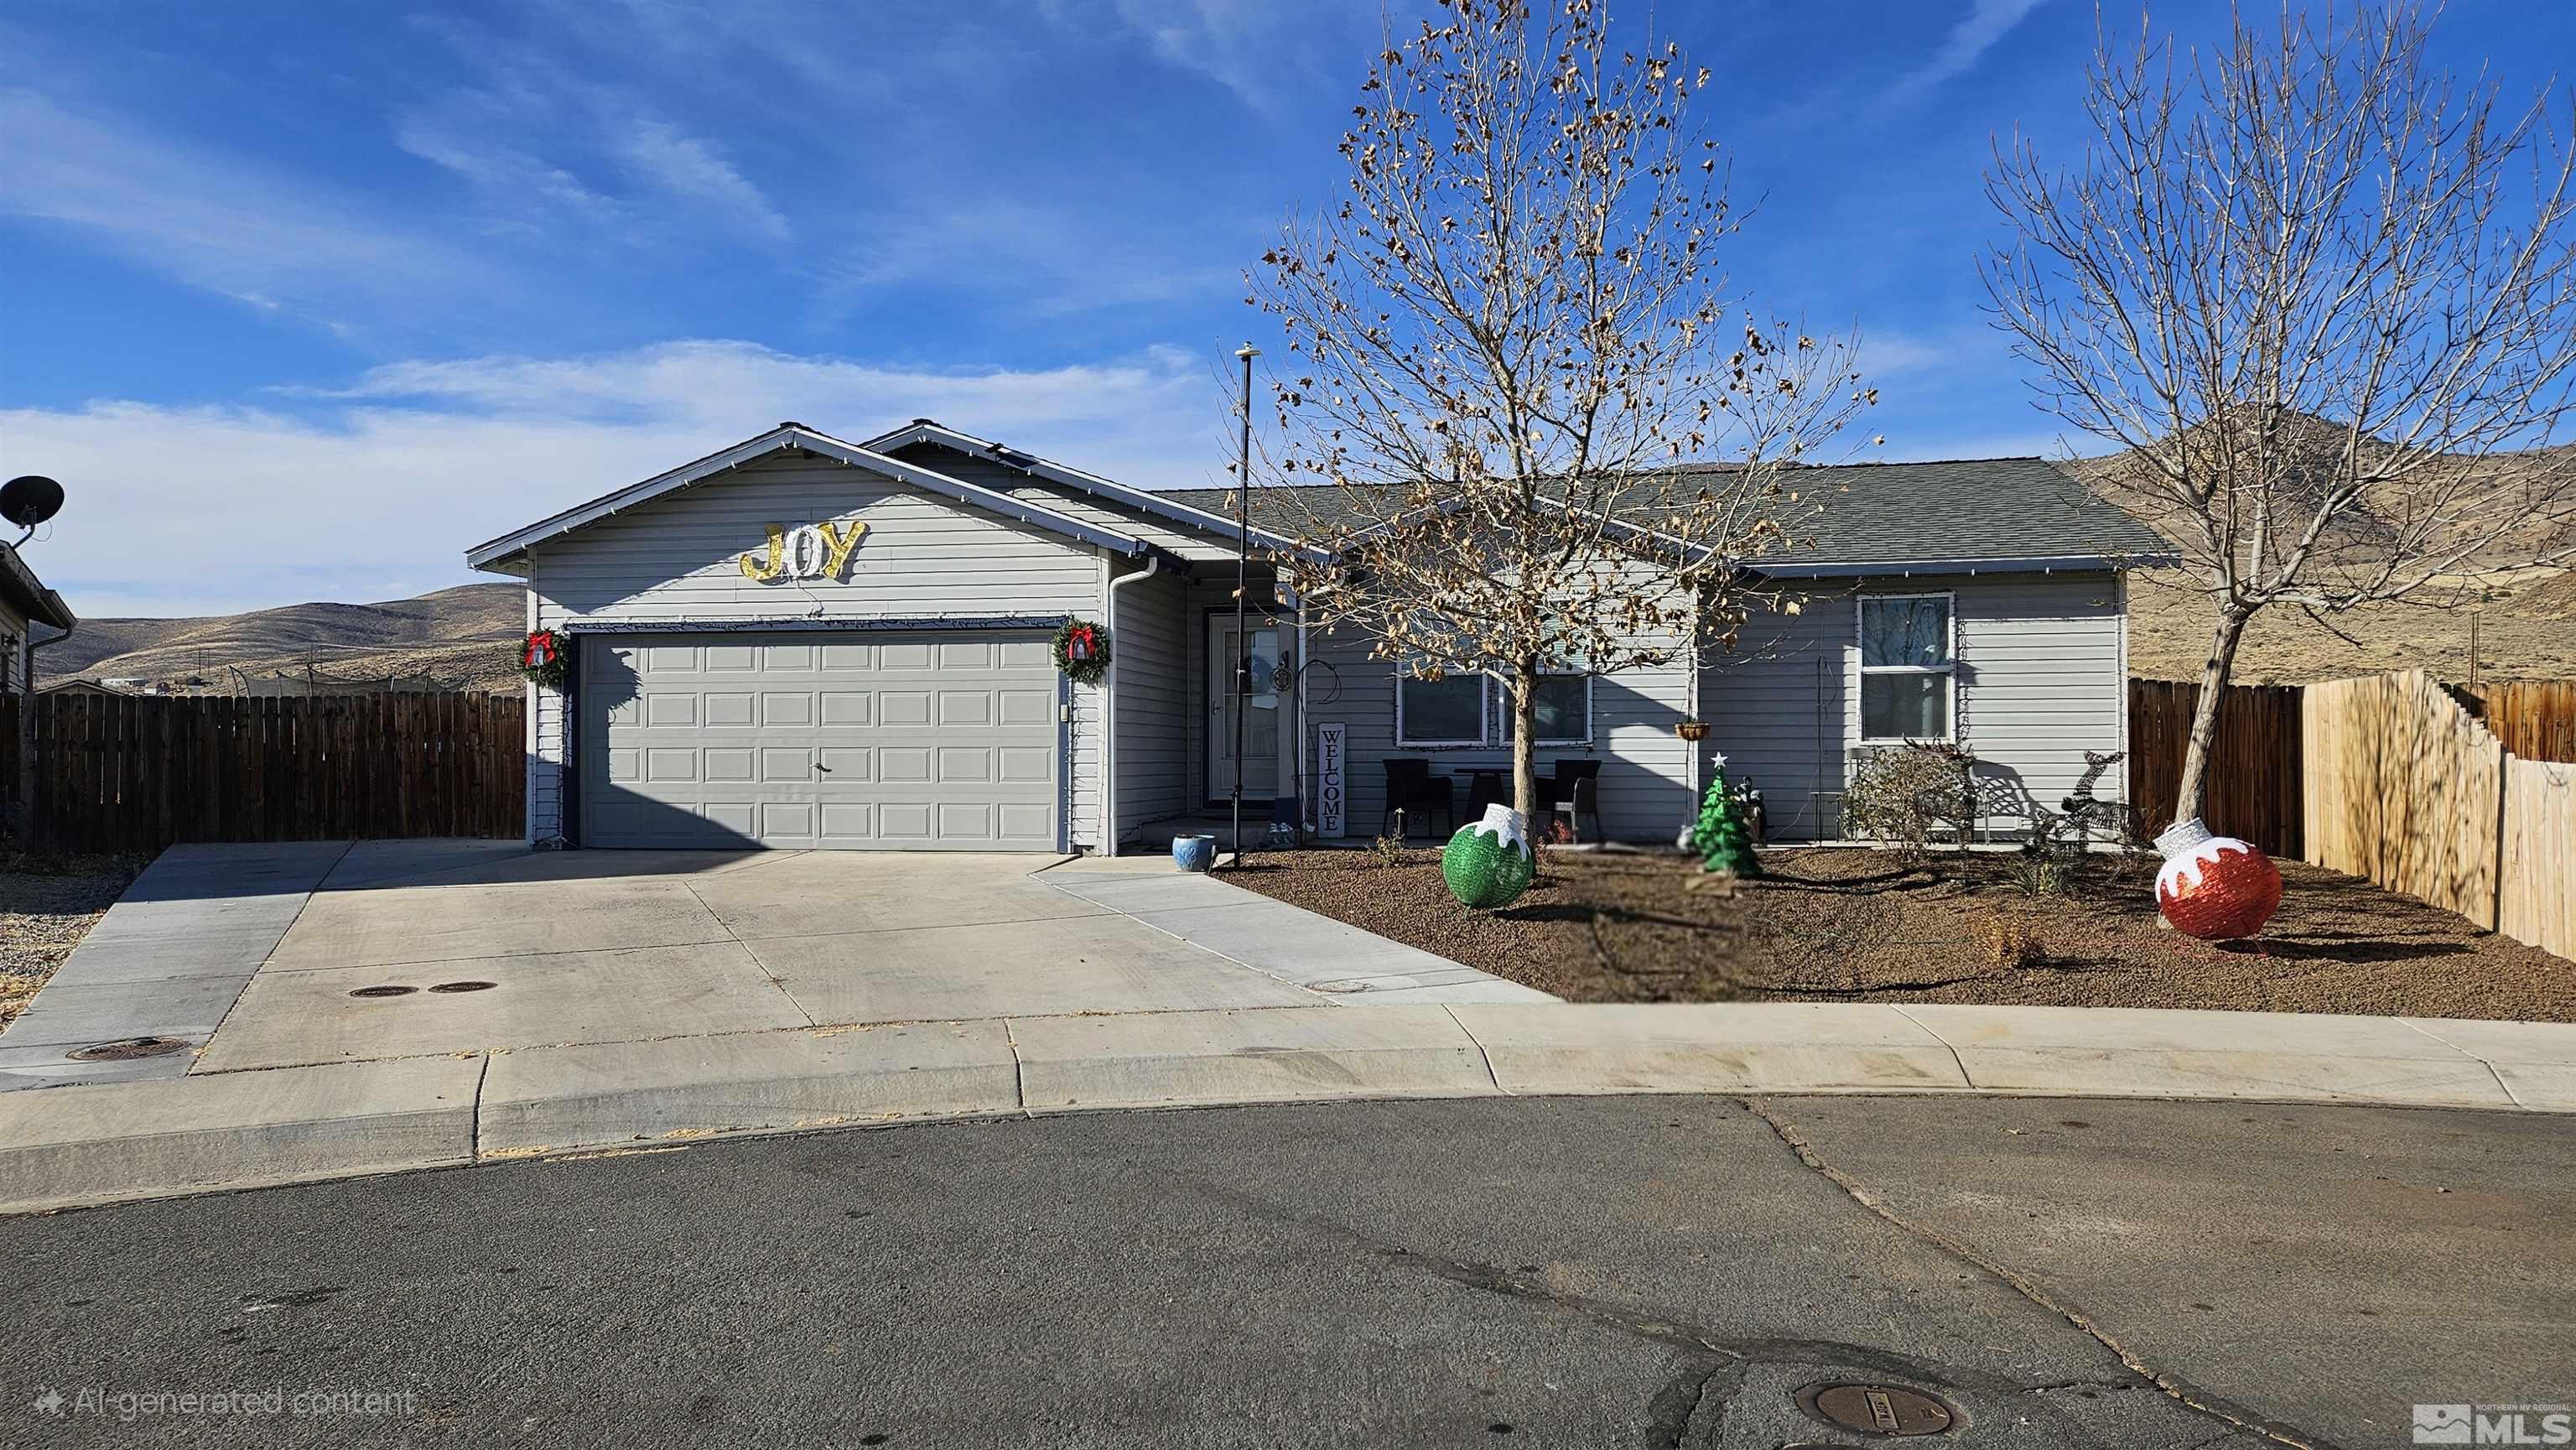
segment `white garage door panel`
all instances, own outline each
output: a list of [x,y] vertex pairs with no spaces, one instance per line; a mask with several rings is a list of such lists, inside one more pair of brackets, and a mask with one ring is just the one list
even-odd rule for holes
[[1059,833],[1058,679],[1043,636],[730,636],[588,637],[581,648],[582,815],[586,845],[646,847],[743,845],[836,849],[1055,850]]

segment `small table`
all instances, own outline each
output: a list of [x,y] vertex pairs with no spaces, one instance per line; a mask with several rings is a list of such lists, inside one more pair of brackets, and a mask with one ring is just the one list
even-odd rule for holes
[[1511,791],[1506,783],[1507,770],[1494,768],[1480,768],[1469,770],[1470,784],[1466,808],[1470,819],[1480,819],[1485,805],[1509,803]]

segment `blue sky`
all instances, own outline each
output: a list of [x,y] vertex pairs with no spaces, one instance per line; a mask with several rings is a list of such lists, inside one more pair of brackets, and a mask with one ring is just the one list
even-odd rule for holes
[[[1379,32],[1381,8],[1327,0],[1066,0],[828,5],[788,0],[570,0],[437,6],[21,0],[0,18],[0,328],[0,471],[53,473],[72,501],[27,556],[85,615],[217,613],[313,599],[377,600],[467,581],[462,547],[794,417],[852,437],[922,414],[1148,486],[1221,482],[1228,437],[1225,354],[1259,329],[1238,280],[1286,214],[1332,194],[1336,138]],[[1737,288],[1766,307],[1864,331],[1887,457],[2052,452],[2058,437],[1983,315],[1972,259],[1998,233],[1979,186],[1993,137],[2019,127],[2065,153],[2094,15],[2082,0],[1762,0],[1613,10],[1640,41],[1651,24],[1720,76],[1698,119],[1732,151],[1738,196],[1762,201],[1727,262]],[[2528,94],[2576,38],[2576,13],[2504,0],[2454,0],[2438,34],[2444,60]],[[2154,19],[2188,41],[2224,33],[2223,4],[2162,3]]]

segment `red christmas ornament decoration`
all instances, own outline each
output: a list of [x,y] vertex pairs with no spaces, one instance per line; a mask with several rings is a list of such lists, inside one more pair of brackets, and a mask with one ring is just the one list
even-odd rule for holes
[[2176,825],[2155,839],[2157,848],[2166,858],[2156,882],[2158,903],[2167,922],[2178,930],[2205,941],[2227,941],[2255,936],[2277,910],[2284,890],[2278,867],[2261,851],[2243,840],[2215,835],[2198,817]]

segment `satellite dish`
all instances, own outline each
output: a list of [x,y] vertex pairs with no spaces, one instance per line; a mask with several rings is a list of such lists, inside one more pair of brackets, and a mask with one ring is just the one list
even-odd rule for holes
[[12,479],[0,487],[0,518],[29,531],[51,519],[60,511],[65,499],[64,487],[49,477],[26,475]]

